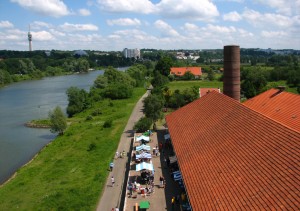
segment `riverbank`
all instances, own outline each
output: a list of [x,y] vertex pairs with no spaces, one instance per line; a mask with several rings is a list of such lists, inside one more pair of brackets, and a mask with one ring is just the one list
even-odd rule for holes
[[[74,210],[79,208],[83,210],[95,210],[101,192],[104,187],[108,172],[108,166],[117,148],[120,137],[124,129],[133,108],[138,100],[145,92],[143,88],[134,89],[134,94],[131,99],[110,101],[104,100],[93,105],[93,107],[76,116],[70,120],[72,123],[66,131],[64,136],[59,136],[42,150],[35,159],[25,166],[18,170],[16,176],[0,188],[0,209],[3,210],[19,209],[23,210],[50,209]],[[97,108],[101,108],[102,114],[90,120],[86,120],[86,117],[92,113]],[[107,129],[102,126],[107,119],[112,120],[112,127]]]

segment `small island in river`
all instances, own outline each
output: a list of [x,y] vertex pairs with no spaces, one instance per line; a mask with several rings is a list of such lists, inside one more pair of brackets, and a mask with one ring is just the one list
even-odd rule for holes
[[27,127],[36,128],[43,128],[43,129],[47,128],[51,128],[50,121],[49,119],[39,119],[37,120],[32,120],[28,122],[27,121],[24,125]]

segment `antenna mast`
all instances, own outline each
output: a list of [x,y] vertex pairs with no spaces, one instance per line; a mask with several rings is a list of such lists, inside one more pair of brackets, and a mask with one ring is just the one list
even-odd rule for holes
[[29,26],[29,30],[28,35],[29,47],[29,51],[32,51],[32,35],[30,31],[30,23]]

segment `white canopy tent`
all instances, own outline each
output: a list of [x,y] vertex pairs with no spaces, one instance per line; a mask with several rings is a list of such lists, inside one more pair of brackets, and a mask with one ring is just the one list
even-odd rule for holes
[[136,155],[136,159],[142,159],[146,158],[147,159],[151,159],[152,157],[153,156],[149,153],[146,153],[144,152],[138,155]]
[[136,151],[147,150],[145,151],[150,151],[151,147],[150,149],[150,146],[146,145],[142,144],[144,145],[138,146],[136,147]]
[[136,142],[144,140],[144,141],[149,142],[150,141],[150,137],[142,135],[136,137]]
[[153,171],[154,169],[153,164],[151,163],[142,162],[142,163],[136,165],[136,171],[146,170]]

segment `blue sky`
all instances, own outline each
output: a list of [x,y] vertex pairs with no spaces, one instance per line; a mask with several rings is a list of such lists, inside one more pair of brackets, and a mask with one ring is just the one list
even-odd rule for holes
[[29,25],[33,36],[33,50],[74,50],[79,49],[109,51],[119,51],[125,48],[185,49],[221,49],[225,45],[236,44],[243,48],[265,48],[282,49],[287,48],[300,49],[300,0],[186,0],[0,0],[0,49],[15,50],[28,50],[28,43],[27,36]]

